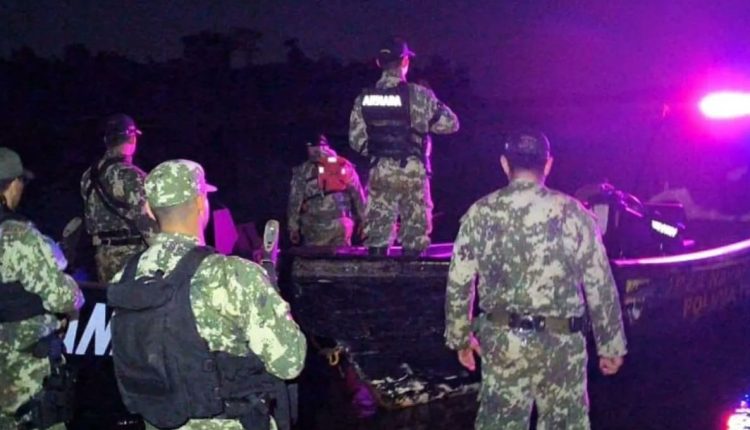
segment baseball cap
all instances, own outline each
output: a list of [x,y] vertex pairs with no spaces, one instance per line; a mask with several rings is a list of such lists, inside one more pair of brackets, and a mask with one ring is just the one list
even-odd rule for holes
[[310,147],[323,146],[329,146],[329,143],[327,137],[323,134],[318,133],[320,134],[315,134],[311,136],[310,137],[306,142],[306,146]]
[[125,135],[130,136],[137,135],[141,135],[142,133],[137,127],[133,119],[125,114],[119,113],[111,115],[105,119],[104,126],[104,136],[110,136]]
[[543,133],[536,131],[522,131],[509,134],[506,139],[504,148],[506,156],[512,159],[520,156],[524,158],[536,160],[547,160],[550,156],[550,144],[548,139]]
[[145,180],[145,192],[149,205],[154,208],[173,206],[183,203],[197,196],[218,190],[215,186],[208,184],[205,179],[205,172],[201,165],[193,161],[181,159],[164,161],[154,168],[147,176]]
[[6,147],[0,147],[0,180],[13,179],[19,177],[29,180],[34,178],[34,174],[30,171],[25,169],[24,168],[19,155],[14,151]]
[[387,39],[382,43],[378,53],[378,59],[381,64],[397,60],[406,56],[412,57],[416,55],[414,52],[410,50],[405,40],[401,37],[396,36]]

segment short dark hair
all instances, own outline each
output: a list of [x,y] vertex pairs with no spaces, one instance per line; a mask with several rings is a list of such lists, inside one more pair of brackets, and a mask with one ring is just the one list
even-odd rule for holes
[[517,170],[523,170],[532,171],[540,174],[544,172],[544,168],[550,156],[550,144],[548,139],[544,133],[533,129],[523,128],[506,135],[504,148],[505,156],[508,161],[512,171]]
[[386,70],[390,70],[399,69],[403,61],[403,57],[400,57],[396,59],[386,60],[379,59],[379,62],[381,69]]
[[174,222],[184,218],[188,215],[190,210],[192,210],[194,203],[194,199],[189,199],[189,200],[175,205],[162,207],[152,207],[151,210],[159,223],[166,222]]
[[510,153],[505,154],[505,156],[508,161],[509,166],[512,172],[520,170],[531,171],[538,174],[543,174],[548,158],[531,155]]

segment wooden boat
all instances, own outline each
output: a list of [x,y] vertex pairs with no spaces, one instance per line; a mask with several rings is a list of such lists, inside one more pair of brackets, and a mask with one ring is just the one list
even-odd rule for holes
[[[733,403],[750,385],[750,349],[746,345],[750,301],[750,240],[695,253],[665,257],[611,261],[621,296],[629,340],[629,353],[624,370],[615,378],[602,378],[592,366],[589,383],[592,396],[592,423],[599,428],[618,429],[709,428],[714,424],[702,422],[691,413],[726,400]],[[370,258],[362,248],[321,251],[297,249],[282,256],[281,291],[291,303],[294,316],[313,343],[323,345],[332,362],[347,363],[383,408],[402,409],[463,395],[472,399],[478,388],[479,374],[466,372],[443,343],[443,305],[451,244],[432,246],[426,256],[418,259],[401,258],[398,254],[388,258]],[[65,339],[69,361],[79,369],[79,411],[71,428],[89,428],[86,423],[119,423],[118,428],[139,428],[138,419],[127,414],[121,404],[112,372],[109,325],[111,310],[107,308],[105,291],[96,284],[83,284],[87,302],[77,321],[69,326]],[[678,416],[662,413],[677,392],[682,396]],[[664,416],[666,421],[654,421],[653,416]]]
[[[413,259],[399,257],[399,249],[389,258],[368,257],[362,248],[325,252],[300,250],[288,255],[283,287],[292,304],[294,316],[307,333],[335,344],[334,349],[345,353],[360,379],[369,385],[382,406],[389,408],[401,408],[477,391],[478,376],[467,372],[458,363],[455,354],[444,347],[444,300],[451,245],[433,245],[424,257]],[[740,321],[746,315],[750,301],[750,240],[695,253],[663,257],[611,261],[620,294],[632,351],[642,351],[642,345],[657,343],[667,345],[667,341],[706,333],[710,337],[714,323],[722,321],[717,333],[730,334],[724,321]]]

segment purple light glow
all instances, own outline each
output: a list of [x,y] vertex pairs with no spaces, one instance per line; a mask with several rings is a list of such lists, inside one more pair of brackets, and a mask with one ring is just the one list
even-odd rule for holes
[[703,97],[699,104],[699,108],[703,115],[709,119],[722,120],[736,119],[741,117],[750,116],[750,93],[729,91],[711,93]]
[[696,261],[708,259],[719,256],[727,255],[745,250],[750,249],[750,239],[716,248],[697,252],[671,256],[621,260],[615,260],[614,264],[618,266],[647,265],[655,265],[679,263]]

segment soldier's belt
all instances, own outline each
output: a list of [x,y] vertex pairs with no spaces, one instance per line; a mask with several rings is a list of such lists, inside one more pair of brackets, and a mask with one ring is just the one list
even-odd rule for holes
[[138,237],[140,236],[137,231],[133,231],[129,229],[124,228],[118,230],[100,231],[95,233],[95,237],[96,236],[102,239],[125,238],[134,237]]
[[98,235],[94,235],[92,239],[92,244],[95,246],[118,246],[135,245],[139,245],[144,244],[144,239],[140,236],[118,237],[102,237]]
[[558,334],[571,334],[584,331],[587,326],[587,320],[583,317],[572,317],[568,318],[550,317],[510,312],[503,310],[494,310],[486,314],[487,321],[503,326],[509,327],[513,329],[525,331],[535,331],[539,332],[546,331]]

